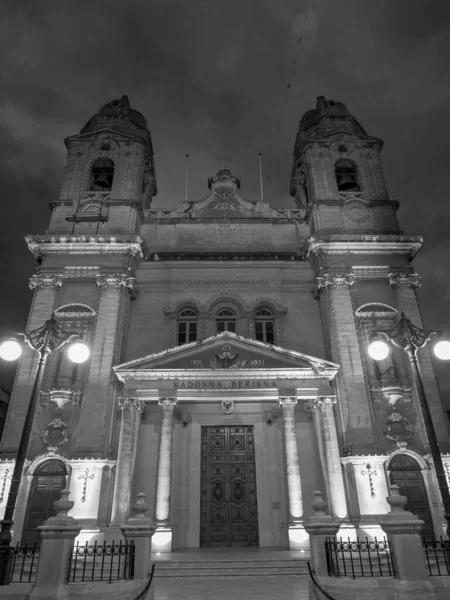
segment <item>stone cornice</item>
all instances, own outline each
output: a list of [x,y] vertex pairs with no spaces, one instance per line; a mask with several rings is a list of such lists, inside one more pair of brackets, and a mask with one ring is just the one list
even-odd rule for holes
[[78,255],[82,254],[86,255],[111,254],[139,255],[143,257],[145,244],[144,240],[141,236],[135,235],[129,235],[105,236],[95,235],[91,236],[85,235],[30,235],[25,237],[29,249],[36,258],[40,258],[47,255],[54,255],[65,254]]
[[309,236],[305,241],[304,246],[307,258],[312,254],[318,255],[323,254],[339,255],[346,254],[403,254],[411,257],[415,256],[422,246],[423,240],[422,235],[411,236],[390,234],[357,235],[331,234],[318,237]]

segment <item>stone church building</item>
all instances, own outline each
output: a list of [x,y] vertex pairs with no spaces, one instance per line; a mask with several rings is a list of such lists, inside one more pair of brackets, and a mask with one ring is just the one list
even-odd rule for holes
[[[344,104],[319,96],[316,106],[302,116],[295,141],[290,186],[292,208],[277,208],[245,197],[245,182],[224,167],[209,177],[203,198],[158,210],[151,207],[157,191],[157,170],[147,121],[124,97],[104,105],[77,134],[66,139],[67,164],[60,196],[51,202],[52,214],[47,232],[25,238],[39,265],[30,280],[33,297],[27,329],[37,329],[54,313],[60,327],[82,333],[92,349],[89,362],[74,368],[62,349],[52,354],[45,375],[14,521],[14,541],[38,541],[37,526],[54,513],[52,503],[66,485],[75,504],[71,514],[83,527],[78,541],[117,539],[138,493],[144,492],[157,528],[153,541],[155,551],[214,546],[252,546],[299,549],[309,545],[303,525],[315,490],[323,490],[331,513],[342,521],[341,535],[380,536],[379,516],[389,511],[386,499],[389,482],[399,484],[408,499],[408,507],[426,522],[426,533],[443,534],[443,511],[422,418],[411,383],[405,354],[397,348],[382,364],[371,361],[366,350],[371,332],[392,327],[403,310],[416,326],[423,326],[417,296],[420,278],[410,263],[422,245],[422,236],[402,233],[397,218],[398,202],[388,196],[380,161],[381,140],[368,134]],[[29,348],[20,359],[0,453],[0,509],[4,508],[15,455],[36,370],[36,355]],[[450,450],[449,427],[436,382],[428,348],[420,350],[420,361],[434,424],[443,453]],[[442,455],[450,471],[450,455]]]

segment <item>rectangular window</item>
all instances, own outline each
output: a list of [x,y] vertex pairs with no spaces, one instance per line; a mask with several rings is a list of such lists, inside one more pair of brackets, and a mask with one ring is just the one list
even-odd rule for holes
[[178,345],[180,345],[197,340],[197,321],[178,321]]
[[262,321],[255,320],[255,336],[256,340],[262,341],[269,344],[274,344],[274,325],[273,321]]
[[236,321],[232,320],[228,321],[222,320],[218,320],[217,323],[217,333],[221,333],[225,331],[235,332],[236,328]]

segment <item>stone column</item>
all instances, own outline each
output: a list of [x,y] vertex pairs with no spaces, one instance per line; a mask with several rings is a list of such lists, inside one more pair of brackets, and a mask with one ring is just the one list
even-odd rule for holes
[[80,533],[81,529],[76,520],[66,514],[73,508],[74,502],[67,499],[70,491],[66,489],[61,491],[61,498],[53,503],[57,512],[55,516],[48,519],[44,524],[38,528],[42,540],[35,584],[30,595],[30,599],[37,600],[58,600],[69,597],[69,592],[67,582],[67,573],[69,557],[72,551],[75,537]]
[[[147,582],[151,568],[151,559],[152,537],[155,531],[155,527],[151,519],[146,516],[149,506],[145,501],[146,497],[142,492],[137,495],[137,502],[131,506],[135,515],[120,527],[126,541],[133,540],[135,548],[134,567],[134,580],[136,583],[136,591],[141,592],[144,588]],[[154,598],[154,583],[152,583],[151,588],[145,596],[146,600],[150,600]]]
[[144,403],[136,398],[119,398],[119,402],[122,412],[116,472],[112,510],[111,524],[117,526],[124,523],[128,515],[130,504],[132,478],[134,469],[139,428],[144,407]]
[[294,408],[297,403],[297,398],[284,396],[279,398],[279,403],[282,408],[283,412],[285,448],[287,467],[287,477],[290,513],[294,520],[299,521],[303,515],[303,508],[301,482],[299,464],[295,421]]
[[171,475],[173,414],[177,401],[177,397],[164,397],[159,399],[158,403],[162,408],[162,421],[160,438],[157,483],[156,508],[157,530],[154,537],[155,546],[159,552],[170,552],[172,540],[172,528],[169,521],[170,513]]
[[319,396],[309,403],[314,411],[320,410],[325,451],[326,475],[329,492],[329,501],[331,505],[333,515],[338,518],[342,519],[346,519],[348,515],[345,490],[337,436],[333,407],[336,402],[336,398],[327,396]]

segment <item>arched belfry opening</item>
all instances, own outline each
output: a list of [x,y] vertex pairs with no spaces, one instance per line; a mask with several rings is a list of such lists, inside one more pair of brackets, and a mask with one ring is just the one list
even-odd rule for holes
[[99,158],[92,164],[91,171],[91,180],[90,191],[97,191],[104,192],[111,191],[114,177],[114,164],[112,160],[107,158]]
[[36,470],[33,475],[29,493],[25,520],[22,535],[22,544],[26,543],[31,544],[40,542],[40,536],[37,528],[43,524],[46,520],[56,514],[53,503],[60,498],[60,493],[66,486],[67,468],[62,460],[52,459],[42,463]]
[[348,159],[339,159],[335,165],[335,176],[338,189],[339,192],[360,192],[360,186],[358,182],[358,170],[356,164],[352,161]]

